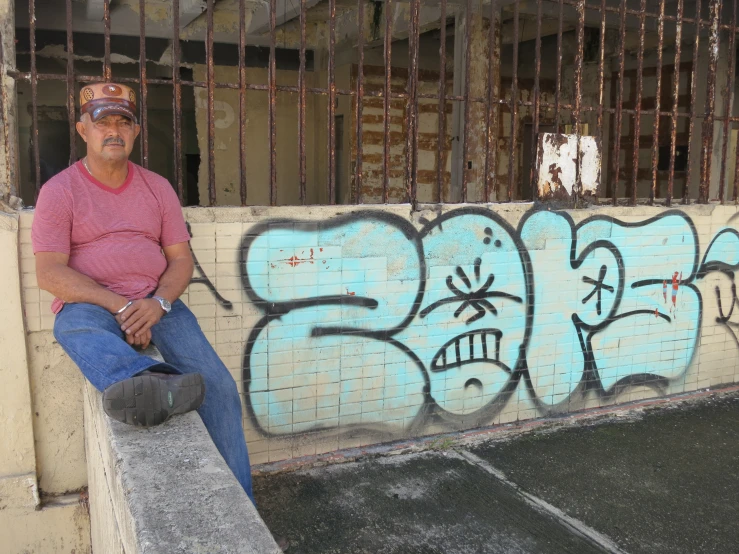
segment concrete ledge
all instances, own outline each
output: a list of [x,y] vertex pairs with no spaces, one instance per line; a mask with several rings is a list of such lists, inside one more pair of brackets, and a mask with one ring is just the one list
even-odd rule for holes
[[125,425],[110,419],[102,411],[102,395],[86,381],[84,395],[85,438],[89,480],[92,544],[94,552],[137,554],[142,553],[168,554],[198,552],[207,553],[272,554],[281,552],[266,526],[212,442],[199,416],[194,412],[174,418],[162,425],[148,430]]

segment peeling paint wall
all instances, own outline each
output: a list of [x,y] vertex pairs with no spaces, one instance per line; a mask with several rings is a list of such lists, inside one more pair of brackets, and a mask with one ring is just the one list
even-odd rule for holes
[[[214,96],[215,126],[215,153],[218,205],[240,205],[239,142],[239,92],[231,89],[217,89]],[[264,91],[248,91],[246,95],[246,130],[247,204],[269,205],[269,158],[268,93]],[[298,110],[298,93],[278,92],[276,110],[277,170],[277,204],[299,204]],[[319,203],[318,190],[325,182],[314,177],[317,156],[326,156],[326,143],[314,138],[315,129],[326,126],[326,112],[319,107],[315,95],[306,95],[306,131],[307,191],[309,203]],[[207,90],[195,89],[197,141],[201,155],[198,185],[201,204],[208,204],[208,167],[206,154],[208,150],[207,111]],[[216,66],[216,81],[238,82],[238,68]],[[267,69],[247,68],[247,82],[267,85]],[[277,70],[277,84],[297,86],[297,71],[283,71]],[[195,80],[205,80],[205,67],[199,64],[194,70]],[[319,72],[306,72],[306,80],[309,87],[317,80]]]
[[[384,117],[382,98],[365,97],[362,110],[363,124],[362,154],[363,158],[363,175],[362,198],[364,203],[382,203],[383,185]],[[438,101],[420,98],[418,120],[418,199],[422,202],[437,202],[438,126]],[[388,195],[391,203],[406,202],[405,174],[407,130],[404,124],[407,108],[406,101],[399,99],[392,99],[390,109],[390,155]],[[446,139],[444,146],[445,155],[441,162],[444,169],[443,198],[449,198],[449,191],[451,163],[451,145],[452,127],[451,123],[452,103],[447,101]],[[375,92],[384,90],[384,67],[364,65],[365,92]],[[437,93],[439,74],[431,70],[422,70],[419,75],[419,93]],[[407,72],[406,68],[392,67],[391,72],[391,88],[393,92],[405,91],[407,82]],[[447,75],[447,90],[451,90],[452,77],[451,70]],[[356,133],[352,130],[354,141],[351,151],[356,152]],[[356,87],[356,75],[351,86]]]
[[551,133],[539,133],[537,152],[538,175],[537,182],[538,198],[542,200],[557,199],[567,201],[576,199],[577,195],[594,197],[600,186],[601,164],[601,156],[599,142],[593,137]]
[[0,200],[9,200],[9,195],[19,196],[17,188],[18,178],[18,145],[16,125],[17,109],[15,98],[16,81],[7,75],[7,70],[15,69],[15,41],[14,18],[14,3],[10,0],[0,0],[0,24],[1,28],[0,39],[0,120],[2,126],[2,133],[0,133]]
[[[79,372],[71,373],[63,371],[64,362],[52,366],[45,363],[52,358],[62,359],[63,354],[50,343],[40,344],[37,333],[29,333],[26,325],[29,301],[39,298],[38,289],[33,290],[34,280],[23,274],[24,260],[20,245],[28,234],[20,230],[18,214],[8,215],[0,213],[0,285],[5,294],[0,322],[0,371],[5,397],[0,405],[0,524],[3,552],[52,552],[62,554],[81,554],[90,552],[90,533],[89,516],[77,492],[68,493],[86,485],[85,461],[81,438],[82,434],[79,397]],[[72,363],[64,356],[68,367]]]
[[[492,56],[494,81],[492,85],[494,97],[499,98],[501,93],[500,72],[501,59],[500,52],[500,23],[496,20],[494,51],[490,54],[488,37],[491,23],[488,19],[475,14],[472,19],[471,37],[470,90],[470,97],[488,98],[488,82],[489,62]],[[486,184],[485,166],[486,148],[488,140],[487,125],[487,109],[484,104],[472,103],[470,107],[470,115],[468,137],[468,155],[464,163],[468,164],[468,199],[472,202],[485,200],[484,188]],[[500,109],[496,106],[494,110],[494,119],[500,122]],[[495,199],[494,191],[490,190],[490,198]],[[495,140],[491,145],[495,148]],[[490,174],[495,171],[491,167]]]

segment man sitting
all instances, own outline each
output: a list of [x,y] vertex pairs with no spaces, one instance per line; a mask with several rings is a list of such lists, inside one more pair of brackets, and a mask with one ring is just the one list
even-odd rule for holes
[[[168,181],[128,160],[141,127],[137,123],[134,91],[124,85],[109,83],[85,86],[81,92],[81,118],[75,127],[87,145],[87,156],[51,179],[42,187],[35,210],[32,234],[38,286],[56,296],[51,308],[56,315],[53,335],[89,381],[103,393],[103,408],[110,417],[129,424],[147,427],[161,423],[171,416],[197,409],[214,443],[253,503],[250,463],[242,426],[242,409],[236,383],[203,334],[194,315],[179,298],[190,282],[194,266],[188,244],[190,238],[177,195]],[[139,352],[151,343],[157,346],[166,363],[161,363]]]

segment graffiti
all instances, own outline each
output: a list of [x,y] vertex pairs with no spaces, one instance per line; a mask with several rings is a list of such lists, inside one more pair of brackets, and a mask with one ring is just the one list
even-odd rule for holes
[[[192,244],[189,244],[190,253],[193,259],[195,271],[198,273],[198,277],[193,276],[190,281],[190,284],[204,284],[213,295],[221,306],[227,310],[233,310],[233,303],[227,300],[218,292],[213,284],[203,270],[192,248]],[[187,231],[192,239],[193,235],[190,224],[186,222]]]
[[359,211],[324,221],[271,220],[250,229],[241,246],[242,283],[246,294],[263,315],[247,339],[243,362],[247,409],[254,427],[269,436],[358,427],[389,435],[418,434],[425,426],[468,427],[492,422],[514,395],[528,398],[542,415],[577,409],[594,396],[610,401],[632,386],[648,387],[663,393],[668,384],[684,376],[692,361],[699,338],[704,305],[696,281],[716,272],[732,277],[731,302],[725,302],[717,289],[719,321],[734,332],[739,326],[729,321],[737,304],[732,272],[739,267],[739,232],[726,227],[711,242],[701,263],[697,230],[688,215],[674,209],[638,223],[596,214],[576,224],[568,212],[529,211],[515,228],[500,215],[487,209],[465,207],[442,214],[418,228],[406,219],[381,211]]
[[734,313],[734,309],[739,305],[739,299],[737,299],[736,290],[736,286],[732,277],[730,300],[726,313],[724,310],[724,303],[722,303],[721,291],[719,286],[715,286],[716,299],[719,312],[719,316],[716,318],[716,322],[724,326],[739,348],[739,339],[737,336],[737,332],[739,332],[739,322],[734,322],[730,321]]
[[[715,321],[725,329],[739,348],[739,321],[731,321],[732,316],[739,316],[739,309],[735,313],[735,309],[739,304],[737,297],[734,272],[739,263],[739,252],[737,248],[739,241],[739,232],[732,228],[726,228],[719,231],[712,241],[704,258],[702,267],[703,277],[711,271],[723,276],[724,289],[728,285],[729,291],[722,293],[722,287],[718,284],[714,288],[718,313]],[[738,219],[736,215],[729,219],[730,223]],[[709,253],[713,258],[709,260]]]

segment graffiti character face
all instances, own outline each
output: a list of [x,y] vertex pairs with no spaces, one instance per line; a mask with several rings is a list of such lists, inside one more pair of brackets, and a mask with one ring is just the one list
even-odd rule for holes
[[[527,356],[532,396],[539,407],[547,410],[572,409],[590,390],[601,396],[614,396],[625,387],[636,384],[662,388],[669,380],[682,374],[689,365],[700,326],[700,295],[692,283],[697,269],[697,242],[694,226],[681,214],[670,211],[637,223],[626,223],[610,217],[594,216],[576,226],[567,213],[536,212],[522,220],[520,234],[528,251],[537,276],[534,292],[537,304]],[[556,284],[537,277],[547,272],[563,276]]]
[[441,216],[421,232],[428,276],[421,308],[415,320],[399,337],[417,353],[427,368],[431,385],[431,395],[443,414],[452,417],[473,414],[491,405],[510,382],[520,354],[526,327],[526,279],[521,251],[508,225],[490,213],[477,210],[457,211],[453,216]]

